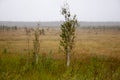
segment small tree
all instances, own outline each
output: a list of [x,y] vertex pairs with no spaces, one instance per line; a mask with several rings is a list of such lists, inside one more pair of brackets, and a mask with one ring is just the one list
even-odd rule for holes
[[27,57],[27,65],[29,63],[30,51],[30,34],[31,32],[29,28],[25,27],[24,29],[25,29],[27,40],[26,39],[27,45],[27,54],[28,52]]
[[45,31],[42,27],[41,32],[42,30],[42,35],[45,35]]
[[60,37],[63,39],[60,40],[60,44],[63,48],[66,55],[66,64],[68,68],[70,64],[70,55],[72,52],[73,47],[74,43],[75,35],[75,30],[77,23],[76,15],[73,16],[75,17],[71,17],[71,16],[68,4],[66,3],[62,9],[62,14],[65,18],[65,20],[63,24],[62,23],[61,28],[62,34],[61,32]]
[[25,27],[25,30],[27,38],[27,45],[28,51],[28,55],[30,55],[30,34],[31,32],[29,28]]
[[34,46],[34,51],[33,55],[35,63],[38,64],[38,56],[40,48],[39,37],[40,36],[39,32],[39,28],[36,28],[34,35],[34,37],[35,37],[33,42]]

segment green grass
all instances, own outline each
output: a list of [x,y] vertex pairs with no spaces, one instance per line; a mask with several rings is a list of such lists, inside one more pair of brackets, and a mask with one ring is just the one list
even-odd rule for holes
[[0,59],[0,80],[120,80],[120,75],[119,77],[120,71],[120,61],[114,58],[112,58],[104,56],[90,56],[83,59],[75,59],[77,58],[72,59],[71,64],[69,68],[66,68],[65,61],[66,60],[60,59],[54,59],[50,56],[44,56],[40,55],[39,58],[39,62],[37,65],[33,63],[31,55],[28,59],[26,55],[22,55],[8,54],[2,54],[2,56]]
[[[120,34],[119,36],[120,31],[117,31],[113,29],[103,31],[99,29],[98,30],[80,29],[77,32],[77,34],[75,44],[76,44],[73,52],[74,52],[71,56],[71,64],[69,68],[66,68],[65,61],[65,56],[59,47],[59,41],[60,39],[59,34],[59,30],[55,30],[47,31],[45,35],[40,37],[41,41],[40,42],[40,49],[39,62],[36,66],[33,62],[32,54],[33,50],[33,36],[31,33],[30,42],[30,55],[28,55],[27,38],[23,29],[22,30],[12,31],[0,31],[0,80],[120,80]],[[98,32],[97,34],[95,33]]]

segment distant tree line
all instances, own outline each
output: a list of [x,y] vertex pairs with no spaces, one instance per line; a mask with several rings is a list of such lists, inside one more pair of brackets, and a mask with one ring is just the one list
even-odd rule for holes
[[19,28],[16,26],[9,26],[1,25],[0,28],[0,30],[8,30],[6,31],[11,30],[17,30]]

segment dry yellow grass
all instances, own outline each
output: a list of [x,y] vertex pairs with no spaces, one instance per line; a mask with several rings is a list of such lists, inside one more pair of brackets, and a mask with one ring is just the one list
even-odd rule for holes
[[0,29],[0,80],[34,80],[39,80],[37,79],[44,80],[59,80],[57,79],[64,80],[79,80],[77,79],[86,80],[91,80],[95,79],[100,80],[119,80],[120,78],[119,74],[120,72],[120,30],[114,29],[105,29],[107,30],[101,29],[77,29],[75,42],[75,46],[73,52],[74,52],[71,57],[71,63],[70,67],[66,70],[65,59],[65,55],[59,48],[59,44],[60,36],[59,38],[60,30],[61,29],[51,28],[49,30],[45,29],[45,35],[41,35],[40,38],[40,54],[43,54],[39,56],[39,62],[37,65],[33,64],[33,42],[34,36],[33,32],[31,32],[30,41],[30,54],[32,55],[29,55],[27,42],[28,36],[27,37],[24,29],[5,31],[1,31]]
[[[84,55],[90,55],[94,54],[101,55],[112,56],[110,57],[120,58],[120,30],[114,29],[81,29],[77,29],[76,36],[74,52],[75,57],[80,57],[79,55],[83,54]],[[18,29],[20,30],[16,30],[4,31],[0,30],[0,52],[2,53],[4,51],[5,47],[9,53],[27,53],[27,37],[24,29]],[[45,54],[50,53],[48,52],[52,51],[54,55],[54,57],[58,57],[63,55],[65,54],[58,54],[64,52],[59,51],[59,44],[60,36],[59,38],[60,30],[61,29],[51,28],[49,30],[45,29],[45,35],[41,35],[40,38],[40,53]],[[33,40],[34,36],[32,31],[30,38],[30,48],[32,52],[33,46]]]

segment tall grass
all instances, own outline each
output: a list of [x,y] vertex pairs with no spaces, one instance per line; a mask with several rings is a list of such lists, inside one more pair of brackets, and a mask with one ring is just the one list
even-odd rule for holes
[[0,80],[120,80],[120,75],[119,77],[120,71],[120,61],[116,59],[108,57],[102,56],[91,56],[87,57],[84,59],[72,59],[71,62],[72,60],[70,67],[68,68],[66,68],[65,61],[64,63],[63,59],[54,59],[50,54],[49,56],[39,55],[39,62],[36,66],[36,64],[32,64],[32,55],[29,60],[29,65],[27,62],[27,57],[26,55],[22,55],[10,54],[2,54],[2,57],[0,57]]
[[[46,34],[41,36],[42,41],[41,46],[41,52],[40,50],[38,65],[34,64],[33,56],[32,54],[34,50],[33,49],[33,43],[32,41],[35,35],[31,35],[30,44],[30,56],[28,57],[27,53],[26,38],[25,32],[21,30],[15,31],[17,32],[12,31],[8,32],[1,32],[0,39],[0,80],[120,80],[120,60],[119,56],[120,50],[120,44],[119,46],[120,41],[119,32],[114,30],[107,30],[104,32],[100,32],[99,30],[95,30],[97,33],[98,31],[97,36],[94,31],[86,29],[84,30],[85,29],[81,30],[78,30],[77,33],[76,48],[75,48],[73,56],[71,56],[71,63],[69,68],[66,68],[65,56],[62,52],[55,47],[59,45],[59,40],[58,33],[56,36],[56,33],[60,31],[58,30],[51,30],[51,32],[46,32]],[[8,39],[8,36],[12,38],[10,41],[11,45],[9,45],[9,49],[6,44]],[[90,55],[94,53],[97,55]],[[97,56],[99,55],[105,55],[103,56]],[[13,35],[15,36],[13,38],[12,34]]]

